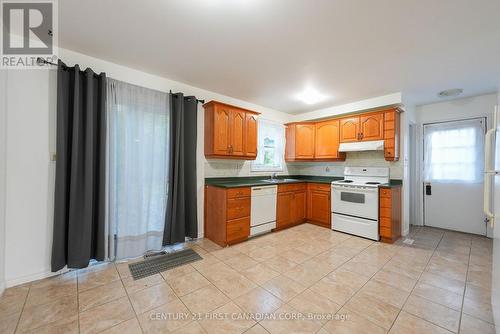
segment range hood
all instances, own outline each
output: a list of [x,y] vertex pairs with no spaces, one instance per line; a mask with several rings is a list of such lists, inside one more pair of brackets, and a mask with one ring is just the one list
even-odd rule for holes
[[366,141],[347,143],[341,143],[339,146],[339,152],[346,152],[367,151],[371,151],[384,150],[384,140],[378,140],[376,141]]

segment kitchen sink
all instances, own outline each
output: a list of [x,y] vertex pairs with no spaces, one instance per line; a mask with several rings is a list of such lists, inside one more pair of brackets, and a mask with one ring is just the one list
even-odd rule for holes
[[299,182],[299,180],[295,179],[290,179],[284,178],[286,179],[267,179],[263,180],[264,182],[273,183],[280,183],[295,182]]

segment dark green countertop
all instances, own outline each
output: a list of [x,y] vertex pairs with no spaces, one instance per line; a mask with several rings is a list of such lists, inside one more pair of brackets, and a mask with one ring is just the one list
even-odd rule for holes
[[294,175],[289,175],[285,176],[281,175],[276,178],[279,179],[290,179],[285,182],[277,182],[275,183],[264,181],[269,179],[269,176],[247,177],[231,177],[209,178],[205,178],[205,184],[219,187],[230,188],[240,187],[257,186],[271,185],[276,184],[284,184],[295,183],[308,182],[323,183],[328,184],[336,180],[340,180],[344,177],[332,177],[316,176]]
[[402,180],[398,179],[391,179],[389,183],[387,184],[383,184],[379,186],[382,188],[389,188],[398,187],[402,186],[403,182]]
[[[227,177],[209,178],[205,178],[205,184],[225,188],[247,187],[256,186],[260,186],[278,184],[284,184],[306,182],[322,183],[329,184],[333,181],[344,179],[341,177],[315,176],[299,175],[289,175],[285,176],[281,175],[276,178],[279,179],[291,179],[284,182],[277,182],[275,183],[264,181],[270,178],[266,176],[244,177]],[[391,178],[390,183],[381,186],[384,187],[394,187],[402,185],[402,180],[392,180]]]

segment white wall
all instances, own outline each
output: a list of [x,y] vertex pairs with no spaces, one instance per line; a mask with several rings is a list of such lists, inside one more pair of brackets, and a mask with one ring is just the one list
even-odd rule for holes
[[[456,120],[479,117],[487,117],[487,124],[488,128],[492,126],[491,119],[493,113],[494,107],[497,102],[497,94],[488,94],[478,96],[431,104],[419,106],[416,107],[415,118],[417,137],[417,156],[422,158],[423,154],[422,140],[423,136],[423,124],[444,121]],[[417,195],[416,197],[417,215],[415,221],[415,225],[423,225],[423,191],[421,175],[422,175],[422,168],[421,159],[416,159],[415,164],[417,181],[415,179]]]
[[4,70],[0,70],[0,296],[3,292],[5,287],[5,217],[6,183],[6,142],[7,120],[7,114],[6,110],[7,104],[7,91],[6,93],[7,85],[6,86],[7,78],[7,72]]
[[392,94],[371,98],[350,103],[326,108],[304,113],[295,115],[292,117],[294,122],[302,121],[320,119],[351,113],[372,109],[393,105],[397,105],[402,103],[402,94],[398,92]]
[[[9,124],[7,134],[6,160],[7,183],[6,188],[6,229],[5,258],[5,275],[7,287],[50,275],[50,258],[52,235],[54,177],[55,165],[50,159],[51,154],[55,152],[55,101],[56,83],[55,70],[8,70],[8,95],[7,116]],[[263,117],[282,123],[289,121],[289,115],[284,113],[170,80],[81,54],[67,50],[61,49],[58,54],[68,65],[79,64],[82,68],[90,67],[97,72],[103,71],[110,77],[146,87],[163,91],[179,91],[207,101],[213,99],[261,112]],[[203,234],[203,190],[206,162],[203,152],[203,109],[200,104],[198,116],[197,176],[198,182],[198,213],[200,233]]]

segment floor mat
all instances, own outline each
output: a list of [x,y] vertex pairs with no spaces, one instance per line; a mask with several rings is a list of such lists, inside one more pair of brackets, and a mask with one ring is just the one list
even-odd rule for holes
[[173,253],[168,253],[164,255],[161,255],[148,258],[142,261],[129,264],[129,268],[133,278],[135,280],[154,275],[161,272],[192,262],[203,259],[200,255],[190,248]]

